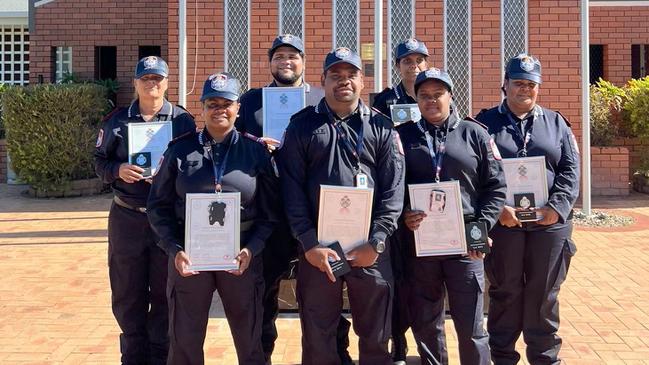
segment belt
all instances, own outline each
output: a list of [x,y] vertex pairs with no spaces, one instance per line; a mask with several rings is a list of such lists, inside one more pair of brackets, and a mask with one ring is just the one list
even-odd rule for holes
[[135,207],[125,202],[120,198],[118,196],[114,196],[114,200],[115,204],[127,209],[146,214],[146,207]]

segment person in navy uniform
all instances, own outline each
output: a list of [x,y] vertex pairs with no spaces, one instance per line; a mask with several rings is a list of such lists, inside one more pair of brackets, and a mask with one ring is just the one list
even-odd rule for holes
[[[422,117],[420,121],[405,123],[398,128],[404,146],[406,166],[406,184],[417,184],[447,181],[458,181],[461,189],[461,198],[465,224],[473,221],[485,223],[488,229],[494,226],[505,202],[506,186],[504,173],[499,155],[493,144],[485,126],[470,118],[461,121],[451,110],[453,84],[447,72],[436,68],[431,68],[418,74],[414,87]],[[406,277],[410,287],[410,305],[411,325],[423,364],[448,364],[444,325],[444,304],[446,288],[452,318],[457,334],[461,364],[489,365],[488,337],[483,327],[483,301],[484,283],[483,253],[470,250],[467,256],[457,255],[416,257],[414,234],[427,214],[409,208],[409,200],[406,196],[406,205],[399,229],[408,233],[401,235],[406,257]],[[439,199],[438,203],[431,202],[435,209],[443,209],[444,199]]]
[[545,156],[549,199],[546,205],[536,209],[544,217],[537,222],[521,223],[516,216],[514,207],[505,206],[498,223],[492,231],[493,245],[492,252],[486,259],[486,272],[491,285],[489,292],[490,300],[488,323],[492,359],[496,365],[517,364],[520,358],[515,349],[515,344],[522,331],[526,346],[527,359],[532,364],[560,364],[558,356],[562,340],[557,334],[559,326],[559,290],[566,277],[571,258],[577,250],[570,236],[572,232],[572,209],[579,192],[579,151],[568,122],[560,113],[543,108],[536,103],[541,82],[541,64],[536,58],[523,54],[509,60],[506,70],[503,87],[506,98],[500,105],[480,113],[476,118],[486,124],[504,158]]
[[[302,39],[292,34],[283,34],[275,38],[268,52],[270,72],[274,80],[265,87],[305,87],[306,105],[316,105],[324,95],[323,89],[312,86],[304,81],[304,73],[306,61],[305,49]],[[281,142],[269,137],[263,137],[263,111],[262,88],[253,88],[242,95],[240,100],[241,108],[235,126],[242,133],[246,132],[262,138],[269,146],[278,147]]]
[[[302,364],[340,364],[340,359],[336,352],[336,330],[341,312],[343,281],[347,286],[354,328],[359,337],[360,364],[384,365],[393,364],[387,346],[391,330],[392,277],[389,252],[386,248],[386,240],[396,227],[396,221],[401,212],[403,195],[403,161],[398,134],[391,127],[391,122],[379,113],[372,112],[360,99],[363,83],[361,58],[348,48],[339,48],[326,55],[321,82],[325,90],[325,96],[316,107],[311,106],[294,115],[286,131],[283,143],[278,152],[283,199],[291,230],[300,243],[300,263],[297,279],[298,300],[303,333],[302,342]],[[360,177],[365,178],[369,187],[374,189],[373,214],[368,242],[350,252],[352,271],[335,280],[328,258],[340,259],[335,251],[320,244],[316,232],[321,184],[345,186],[353,186]]]
[[[275,322],[279,312],[278,299],[281,280],[290,277],[295,270],[295,262],[297,258],[297,243],[291,236],[287,223],[284,218],[278,225],[269,240],[269,244],[263,253],[265,289],[264,296],[264,314],[262,328],[262,339],[264,352],[269,365],[278,334]],[[270,72],[274,80],[266,87],[304,87],[306,105],[316,105],[324,96],[324,92],[321,88],[313,86],[303,80],[306,60],[303,41],[297,36],[290,34],[283,34],[275,38],[268,52]],[[281,142],[269,137],[263,137],[263,111],[262,88],[254,88],[243,94],[240,99],[241,106],[235,126],[240,132],[260,137],[273,151]],[[352,362],[347,350],[349,342],[348,332],[351,325],[345,318],[341,316],[338,347],[344,365]]]
[[[424,43],[414,38],[410,38],[397,45],[394,55],[401,79],[400,83],[385,89],[375,97],[373,107],[380,111],[384,114],[391,117],[390,105],[405,104],[416,104],[414,85],[418,74],[428,68],[427,59],[429,55],[428,49]],[[404,258],[398,244],[391,244],[391,251],[392,264],[395,281],[395,292],[393,306],[392,331],[392,355],[396,365],[405,365],[407,351],[407,343],[405,334],[409,327],[408,304],[408,289],[407,282],[404,277]],[[393,237],[393,243],[399,237]]]
[[386,88],[374,98],[373,108],[374,107],[387,116],[391,116],[390,105],[405,104],[417,104],[414,88],[415,81],[418,74],[428,68],[428,61],[429,51],[424,43],[414,38],[410,38],[398,44],[394,52],[395,61],[402,81],[391,88]]
[[114,200],[110,210],[108,222],[108,260],[113,312],[122,332],[120,338],[121,364],[166,364],[168,345],[168,318],[165,291],[167,274],[165,253],[156,246],[157,240],[148,223],[145,207],[152,181],[141,176],[144,171],[141,167],[129,164],[128,147],[128,123],[171,121],[174,137],[196,129],[192,116],[180,107],[173,105],[163,97],[168,87],[168,66],[162,58],[152,56],[143,58],[137,63],[133,82],[137,96],[128,108],[116,110],[103,125],[99,133],[94,154],[96,174],[107,184],[111,184],[114,194]]
[[[261,326],[263,283],[261,254],[277,220],[278,201],[275,197],[280,184],[265,144],[236,131],[234,124],[239,107],[239,81],[226,72],[210,75],[205,82],[201,99],[206,127],[199,132],[190,133],[172,142],[165,154],[159,171],[154,177],[147,207],[151,225],[160,238],[160,246],[169,256],[168,294],[170,318],[170,337],[169,364],[204,364],[203,348],[208,321],[209,310],[214,291],[218,290],[232,334],[239,363],[261,365],[265,363],[261,342]],[[197,272],[189,270],[190,260],[184,249],[185,213],[185,196],[189,193],[216,193],[221,192],[241,192],[241,250],[236,259],[239,264],[239,270]]]

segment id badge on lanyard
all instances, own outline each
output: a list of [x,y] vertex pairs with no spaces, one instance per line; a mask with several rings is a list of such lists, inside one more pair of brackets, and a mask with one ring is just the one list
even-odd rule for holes
[[362,173],[362,170],[361,172],[357,173],[355,177],[355,187],[360,188],[364,189],[368,188],[368,178],[366,174]]

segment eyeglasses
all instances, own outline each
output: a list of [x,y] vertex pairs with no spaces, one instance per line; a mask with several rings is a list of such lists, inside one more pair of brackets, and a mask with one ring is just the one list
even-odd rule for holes
[[145,83],[151,81],[158,83],[162,82],[165,78],[165,77],[159,75],[155,75],[151,74],[153,75],[146,75],[139,78],[140,81]]
[[225,110],[231,107],[235,103],[234,101],[230,101],[222,104],[216,103],[208,103],[204,104],[204,109],[214,111]]
[[426,102],[439,102],[437,101],[448,93],[446,92],[442,93],[432,94],[422,94],[417,96],[417,99]]

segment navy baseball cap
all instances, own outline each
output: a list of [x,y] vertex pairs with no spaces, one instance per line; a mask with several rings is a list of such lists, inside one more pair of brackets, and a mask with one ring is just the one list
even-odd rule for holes
[[434,67],[419,73],[416,78],[414,86],[415,94],[417,93],[420,86],[425,82],[429,80],[437,80],[445,84],[450,92],[452,92],[453,86],[452,80],[447,72]]
[[357,53],[350,49],[345,47],[340,47],[327,54],[323,66],[323,72],[325,72],[330,68],[335,65],[341,63],[346,63],[351,65],[355,67],[360,70],[362,70],[362,64],[360,56]]
[[397,62],[401,59],[411,54],[421,54],[425,56],[429,56],[428,49],[424,43],[414,38],[410,38],[403,42],[398,44],[395,50],[395,58]]
[[522,79],[531,81],[540,84],[542,83],[541,70],[541,64],[539,60],[526,54],[519,54],[519,55],[510,59],[506,67],[505,76],[506,79]]
[[273,58],[272,57],[277,48],[284,46],[288,46],[294,48],[300,53],[304,53],[304,45],[302,40],[300,37],[290,34],[283,34],[274,39],[271,47],[268,51],[269,58]]
[[239,100],[240,82],[232,75],[223,71],[223,73],[217,73],[210,75],[204,83],[203,92],[200,101],[203,102],[207,99],[218,97],[224,98],[233,101]]
[[167,78],[169,70],[167,63],[161,58],[156,56],[148,56],[140,59],[136,66],[135,73],[135,78],[138,79],[145,75],[150,74],[155,74]]

